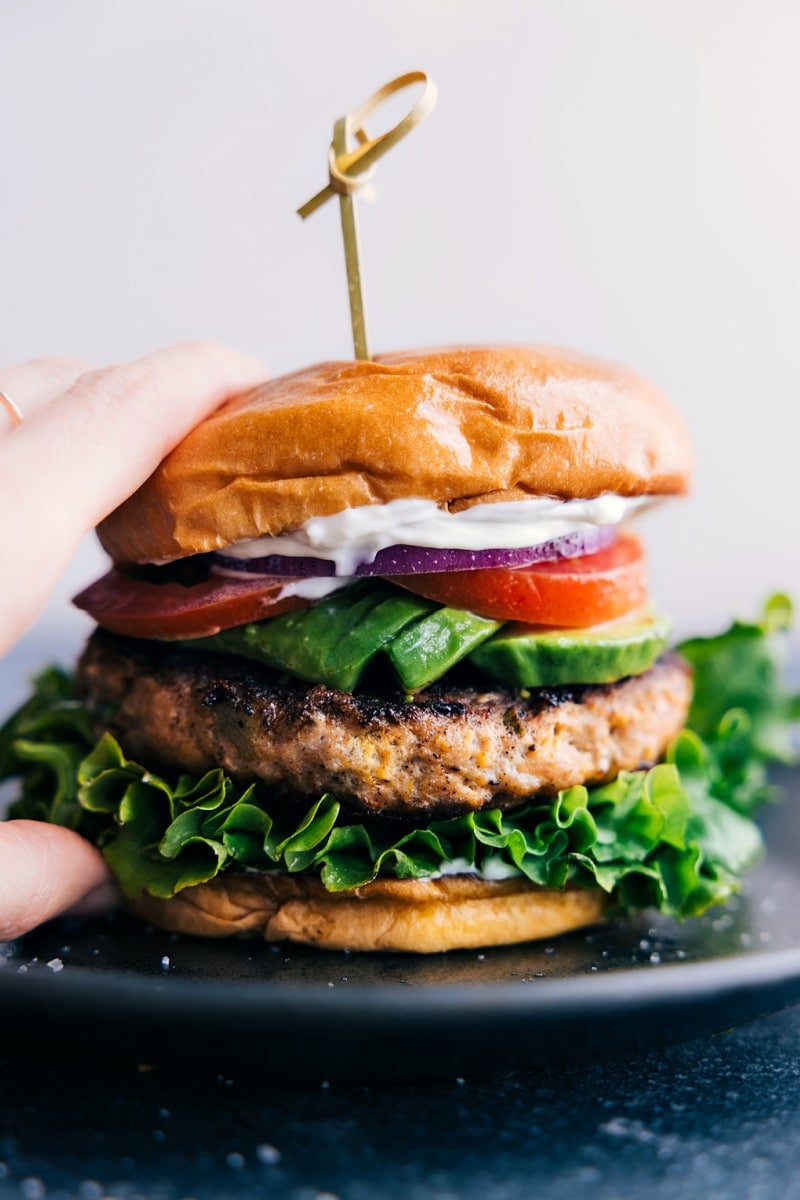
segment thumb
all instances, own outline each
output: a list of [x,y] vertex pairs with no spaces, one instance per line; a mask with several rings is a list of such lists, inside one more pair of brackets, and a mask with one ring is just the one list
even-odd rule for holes
[[71,908],[110,883],[111,876],[101,855],[91,844],[72,831],[62,827],[31,820],[0,821],[0,941],[11,940]]

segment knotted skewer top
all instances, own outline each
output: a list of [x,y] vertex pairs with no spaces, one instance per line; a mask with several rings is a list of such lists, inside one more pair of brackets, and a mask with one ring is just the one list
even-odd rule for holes
[[[367,345],[354,194],[369,186],[377,160],[428,116],[436,103],[438,89],[423,71],[412,71],[396,78],[377,90],[356,110],[339,118],[335,123],[332,142],[328,154],[328,184],[297,210],[303,220],[335,195],[339,196],[345,251],[355,352],[358,359],[370,359]],[[396,93],[418,83],[424,84],[422,93],[410,111],[395,126],[372,139],[366,131],[365,122],[387,99]],[[354,140],[357,145],[348,148]]]

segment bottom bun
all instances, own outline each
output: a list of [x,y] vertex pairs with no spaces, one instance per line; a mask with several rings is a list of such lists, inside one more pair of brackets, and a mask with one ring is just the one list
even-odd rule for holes
[[240,935],[262,936],[268,941],[288,940],[334,950],[434,952],[509,944],[553,936],[601,921],[608,899],[601,891],[574,889],[559,891],[542,888],[524,879],[489,881],[465,874],[430,880],[379,879],[363,887],[342,893],[328,893],[317,877],[229,873],[209,883],[187,888],[168,901],[144,894],[128,903],[132,911],[152,924],[171,931],[213,937]]

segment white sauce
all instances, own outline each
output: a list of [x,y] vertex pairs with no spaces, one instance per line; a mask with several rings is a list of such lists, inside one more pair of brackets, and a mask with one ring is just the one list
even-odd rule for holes
[[434,880],[453,875],[469,875],[473,877],[491,881],[498,881],[506,879],[519,877],[522,873],[514,865],[507,862],[499,855],[493,855],[485,858],[480,869],[463,857],[441,863],[438,870],[424,878]]
[[427,499],[399,499],[380,505],[363,505],[326,517],[313,517],[293,534],[243,541],[224,548],[224,555],[246,560],[274,554],[291,557],[316,557],[334,562],[338,578],[352,576],[359,565],[372,562],[379,551],[398,544],[424,548],[464,550],[515,549],[540,545],[568,534],[588,532],[599,526],[616,526],[657,501],[655,497],[625,497],[609,494],[594,498],[563,501],[539,496],[524,500],[477,505],[453,514]]
[[[322,598],[355,582],[355,578],[348,576],[329,577],[317,577],[299,578],[285,585],[281,593],[281,597],[297,596],[304,599],[317,600]],[[238,572],[231,572],[240,578],[248,573]]]
[[[358,577],[348,576],[328,576],[326,577],[309,577],[293,578],[280,589],[275,598],[277,602],[289,597],[297,597],[310,600],[318,600],[355,582]],[[220,564],[215,564],[212,569],[214,575],[240,581],[251,579],[263,580],[263,573],[230,568]]]

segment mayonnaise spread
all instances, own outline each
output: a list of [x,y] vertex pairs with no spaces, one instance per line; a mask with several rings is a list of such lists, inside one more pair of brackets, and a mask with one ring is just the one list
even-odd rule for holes
[[441,863],[438,869],[424,878],[434,880],[453,875],[468,875],[490,881],[499,881],[522,876],[522,872],[512,864],[506,861],[499,855],[491,855],[484,859],[479,868],[464,858],[455,858]]

